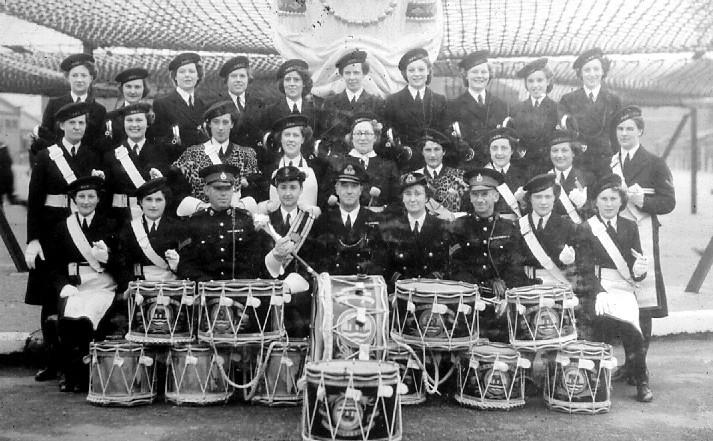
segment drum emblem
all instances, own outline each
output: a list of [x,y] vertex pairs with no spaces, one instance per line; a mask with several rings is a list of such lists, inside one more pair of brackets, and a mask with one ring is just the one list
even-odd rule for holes
[[423,309],[419,315],[418,323],[424,337],[428,337],[432,338],[445,336],[449,329],[452,329],[455,321],[455,315],[451,309],[447,308],[445,313],[441,314],[434,313],[432,307],[430,305],[423,308]]
[[559,336],[558,325],[560,321],[560,317],[558,312],[552,308],[543,306],[538,309],[535,309],[531,314],[529,321],[535,325],[536,332],[535,337],[537,339],[551,339]]
[[161,334],[166,334],[170,333],[170,325],[173,321],[173,311],[169,305],[160,305],[157,303],[151,303],[148,308],[149,327],[148,331],[152,333]]
[[337,325],[340,349],[343,344],[347,348],[359,348],[359,344],[369,344],[374,341],[376,330],[376,323],[374,319],[371,315],[365,314],[362,322],[360,319],[356,310],[350,309],[342,313],[337,320]]
[[491,366],[485,373],[483,379],[485,390],[484,398],[492,399],[505,399],[511,383],[511,376],[506,372],[496,370]]
[[583,395],[587,391],[588,383],[588,379],[586,373],[575,364],[566,366],[563,371],[562,383],[568,395],[575,397]]
[[362,431],[366,432],[372,429],[375,420],[377,420],[379,413],[377,409],[374,409],[374,418],[368,418],[366,422],[368,426],[362,428],[362,426],[367,407],[371,400],[367,397],[363,396],[358,400],[351,398],[347,398],[344,393],[340,393],[338,396],[329,398],[329,417],[322,412],[322,424],[326,429],[331,429],[330,420],[332,424],[336,425],[336,430],[337,436],[342,437],[349,438],[357,436],[361,436]]
[[[235,332],[243,330],[247,324],[246,321],[247,317],[244,317],[244,308],[242,304],[236,302],[231,306],[220,305],[219,299],[212,299],[208,302],[209,316],[213,326],[213,332],[217,334],[231,334]],[[206,329],[210,324],[205,324]],[[234,326],[236,329],[232,330]]]

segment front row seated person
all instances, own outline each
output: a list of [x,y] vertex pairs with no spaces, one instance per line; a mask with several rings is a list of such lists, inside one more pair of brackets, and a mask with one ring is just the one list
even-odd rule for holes
[[88,371],[82,360],[89,350],[89,343],[94,339],[102,339],[108,328],[107,312],[114,301],[116,285],[113,275],[113,263],[108,260],[115,250],[115,223],[96,211],[103,185],[103,179],[96,176],[79,177],[68,186],[68,194],[77,207],[77,212],[69,215],[64,221],[57,224],[48,252],[48,261],[51,267],[50,274],[51,281],[59,294],[59,319],[58,330],[60,345],[59,357],[66,380],[60,383],[61,392],[87,391]]
[[449,229],[446,222],[428,213],[426,206],[433,193],[424,174],[413,172],[401,176],[400,183],[403,210],[394,210],[395,215],[382,221],[382,234],[384,242],[384,262],[385,270],[384,274],[390,289],[393,289],[397,280],[422,277],[440,279],[446,278],[449,271],[448,256],[450,241]]
[[[478,168],[466,173],[465,179],[469,186],[469,194],[473,212],[456,220],[452,227],[453,233],[453,243],[451,247],[451,278],[479,285],[483,297],[491,297],[495,299],[503,299],[507,288],[523,286],[530,283],[524,271],[519,227],[511,221],[500,217],[495,208],[500,197],[497,187],[506,181],[502,174],[490,168]],[[488,308],[481,315],[481,329],[484,330],[483,336],[493,341],[508,342],[507,322],[498,318],[493,308]]]
[[638,228],[635,222],[619,215],[626,206],[627,193],[619,176],[612,174],[600,179],[592,189],[591,196],[597,213],[582,224],[579,233],[591,254],[580,259],[579,266],[589,294],[583,301],[583,313],[579,318],[588,339],[606,342],[617,336],[621,338],[627,360],[622,369],[635,380],[638,401],[649,402],[653,400],[653,394],[649,385],[644,339],[639,322],[639,309],[636,297],[637,284],[646,277],[649,261],[642,255]]

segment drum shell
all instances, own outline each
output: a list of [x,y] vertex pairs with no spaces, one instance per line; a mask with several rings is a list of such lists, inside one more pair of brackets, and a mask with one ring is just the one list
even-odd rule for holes
[[129,342],[91,342],[90,347],[90,367],[89,388],[87,400],[94,404],[114,406],[132,406],[152,403],[157,396],[156,383],[155,359],[142,345]]
[[259,381],[256,392],[252,400],[253,402],[270,406],[293,406],[299,404],[301,400],[301,394],[297,387],[297,382],[303,375],[308,345],[306,341],[301,342],[279,343],[272,343],[266,361],[266,365],[264,373]]
[[166,374],[165,397],[167,402],[178,404],[194,404],[198,405],[227,402],[232,393],[232,388],[226,380],[229,376],[231,359],[229,351],[222,349],[215,349],[205,345],[188,344],[172,346],[169,350],[166,363],[167,367]]
[[577,334],[574,307],[567,303],[576,299],[570,287],[553,285],[534,285],[532,286],[510,289],[506,291],[507,309],[507,314],[510,342],[515,347],[526,349],[556,348],[566,343],[577,339]]
[[403,385],[407,388],[406,392],[401,395],[401,401],[402,405],[412,405],[422,403],[426,401],[426,395],[424,387],[425,383],[425,379],[421,367],[414,356],[409,351],[404,349],[393,343],[390,343],[388,349],[386,360],[398,364],[399,368],[399,376]]
[[168,344],[187,343],[192,341],[194,337],[194,305],[195,283],[190,281],[174,281],[158,282],[136,281],[129,283],[128,298],[129,330],[125,339],[133,342],[159,344]]

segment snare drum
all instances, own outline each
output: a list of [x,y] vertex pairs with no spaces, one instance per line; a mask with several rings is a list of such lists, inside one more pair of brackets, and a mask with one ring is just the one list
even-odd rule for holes
[[303,440],[402,440],[402,430],[401,403],[399,392],[404,389],[399,386],[399,368],[395,363],[369,360],[334,360],[309,363],[305,366],[306,375],[306,390],[303,403],[302,434]]
[[192,404],[201,405],[227,402],[231,395],[233,390],[228,381],[229,377],[231,357],[227,351],[213,348],[208,346],[186,344],[188,345],[170,347],[166,363],[167,365],[165,391],[166,401],[176,404]]
[[143,345],[122,341],[90,342],[90,355],[89,387],[87,399],[92,404],[115,406],[133,406],[152,403],[156,397],[156,376],[154,358],[145,352]]
[[426,401],[425,384],[424,372],[420,363],[416,356],[410,351],[392,342],[388,344],[387,355],[386,360],[397,363],[399,367],[399,374],[404,392],[401,396],[401,403],[404,405],[412,405],[422,403]]
[[617,365],[617,361],[612,355],[612,347],[608,344],[578,340],[567,344],[556,351],[550,351],[546,356],[546,369],[544,393],[545,404],[551,409],[568,413],[576,413],[595,414],[609,412],[611,405],[611,370]]
[[498,343],[483,343],[474,346],[468,351],[461,352],[457,357],[457,381],[458,389],[455,396],[456,401],[464,405],[481,409],[501,409],[505,410],[525,406],[525,378],[524,371],[530,367],[530,360],[521,357],[517,350],[509,345]]
[[130,282],[128,289],[128,302],[129,330],[125,338],[132,342],[159,344],[172,344],[189,342],[193,341],[193,319],[195,283],[190,280],[157,282],[141,281]]
[[316,361],[337,359],[383,359],[387,344],[387,333],[388,301],[386,284],[382,276],[330,276],[325,273],[320,276],[312,352]]
[[574,295],[570,286],[566,285],[534,285],[509,289],[506,292],[508,323],[510,343],[517,348],[537,350],[543,348],[556,348],[569,341],[576,340],[577,336],[574,308],[578,303],[578,299]]
[[308,345],[306,341],[284,343],[276,342],[270,344],[262,374],[258,373],[260,375],[256,392],[252,399],[253,402],[271,406],[291,406],[299,404],[302,398],[296,382],[302,377]]
[[199,282],[198,287],[200,298],[200,306],[198,314],[198,340],[211,343],[225,343],[235,345],[276,341],[284,335],[283,305],[285,301],[281,280],[230,280],[232,281]]
[[396,281],[391,335],[394,340],[416,346],[442,350],[466,349],[478,340],[479,332],[479,312],[485,309],[486,303],[480,296],[477,286],[463,282],[431,279],[408,279]]

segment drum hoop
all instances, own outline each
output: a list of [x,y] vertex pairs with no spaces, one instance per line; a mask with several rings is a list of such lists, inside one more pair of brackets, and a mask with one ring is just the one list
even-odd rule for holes
[[87,397],[87,401],[93,404],[105,406],[112,406],[131,407],[141,405],[150,404],[154,402],[157,397],[157,393],[155,389],[153,391],[129,397],[118,397],[108,396],[104,394],[99,394],[89,391]]
[[114,352],[118,351],[123,352],[141,352],[144,350],[144,346],[130,341],[118,342],[114,342],[116,343],[101,341],[103,342],[90,342],[90,351],[109,352]]
[[552,299],[556,301],[564,301],[562,300],[573,298],[574,296],[571,286],[565,285],[531,285],[520,287],[507,289],[505,293],[506,300],[510,303],[534,304],[538,304],[541,298]]
[[182,280],[178,281],[133,281],[129,282],[128,289],[129,293],[138,293],[145,297],[154,297],[160,294],[171,297],[175,296],[190,295],[194,295],[196,286],[195,282],[187,280]]
[[520,398],[513,398],[501,400],[496,400],[474,396],[460,392],[459,394],[454,395],[454,399],[461,404],[465,406],[481,409],[511,409],[523,407],[525,405],[525,401],[524,397]]
[[572,358],[579,358],[603,360],[610,359],[613,357],[613,350],[612,346],[605,343],[592,342],[580,340],[576,340],[568,343],[561,348],[559,352]]
[[604,401],[580,402],[573,402],[561,400],[551,397],[547,394],[544,394],[544,400],[547,407],[557,411],[568,413],[597,414],[609,412],[611,407],[611,400],[610,398]]
[[[436,297],[444,299],[459,299],[465,297],[479,297],[479,291],[477,285],[459,281],[421,278],[422,279],[409,279],[397,280],[395,286],[396,296],[400,298],[431,298]],[[452,288],[457,287],[461,289],[444,292],[437,291],[438,286],[442,287],[447,286]],[[419,288],[431,287],[429,291],[419,289]],[[405,288],[405,285],[416,285],[411,288]]]

